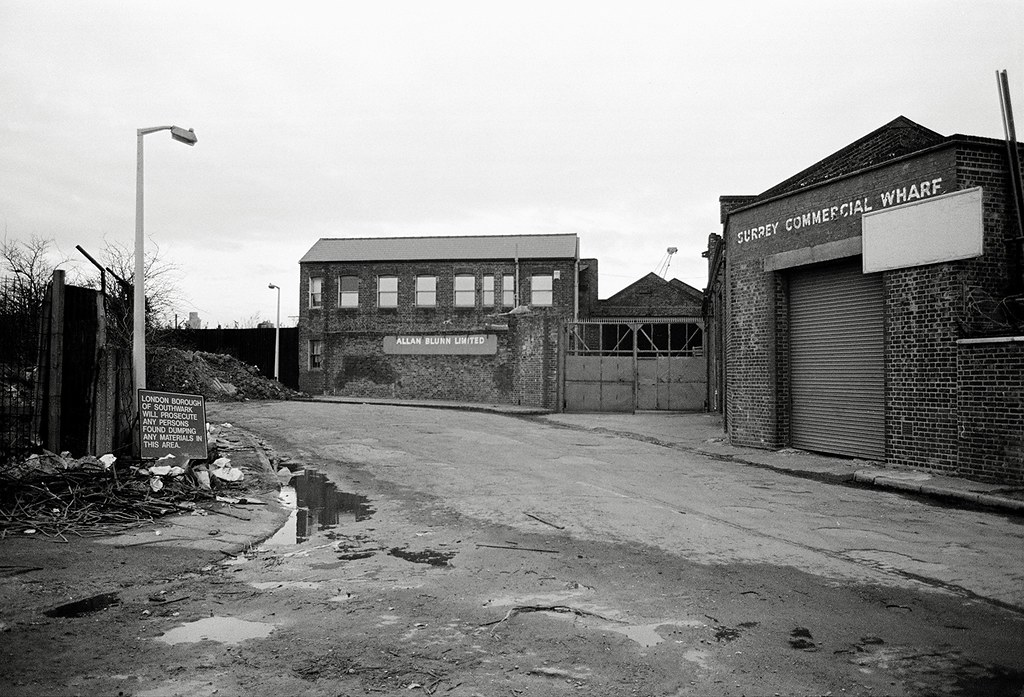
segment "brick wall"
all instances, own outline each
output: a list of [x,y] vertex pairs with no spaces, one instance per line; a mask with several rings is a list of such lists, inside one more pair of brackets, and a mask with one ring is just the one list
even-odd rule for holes
[[[1005,296],[1021,292],[1019,259],[1014,238],[1016,231],[1016,215],[1010,193],[1007,167],[1008,159],[1003,148],[961,148],[957,153],[958,175],[961,188],[983,187],[983,199],[984,253],[982,257],[964,262],[966,271],[963,289],[965,304],[959,317],[965,336],[1007,332],[986,316],[989,309]],[[1018,279],[1017,285],[1012,281]]]
[[559,381],[559,343],[563,318],[552,315],[524,315],[509,321],[509,358],[508,369],[501,376],[511,390],[511,403],[553,410],[558,410]]
[[511,353],[508,332],[494,332],[498,338],[498,351],[496,355],[388,355],[383,352],[384,332],[347,332],[331,335],[327,343],[322,371],[306,371],[308,392],[355,397],[383,397],[403,399],[430,399],[498,403],[510,403],[513,397],[510,377],[515,361]]
[[775,334],[775,307],[777,291],[774,274],[764,273],[759,259],[728,266],[728,292],[730,307],[730,320],[727,331],[726,350],[728,367],[726,405],[731,443],[737,445],[774,448],[786,443],[779,431],[779,392],[777,388],[777,356]]
[[1024,485],[1024,338],[1017,339],[960,341],[958,348],[957,372],[959,388],[957,399],[958,424],[957,455],[958,461],[957,474],[976,480]]
[[890,464],[948,473],[956,470],[956,372],[958,328],[956,318],[961,298],[961,287],[957,264],[939,264],[893,271],[885,274],[885,289],[887,314],[886,383],[887,458]]

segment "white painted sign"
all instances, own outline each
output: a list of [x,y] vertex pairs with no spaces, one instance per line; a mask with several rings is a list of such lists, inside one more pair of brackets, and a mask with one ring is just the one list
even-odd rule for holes
[[459,355],[492,355],[497,353],[497,336],[492,334],[449,334],[445,335],[411,335],[385,336],[383,340],[383,350],[385,354],[436,354]]
[[975,187],[864,214],[862,218],[863,273],[911,267],[977,257],[983,254],[983,221],[982,188]]

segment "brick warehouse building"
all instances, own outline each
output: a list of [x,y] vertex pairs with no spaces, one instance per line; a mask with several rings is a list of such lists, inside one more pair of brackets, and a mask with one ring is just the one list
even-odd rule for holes
[[554,409],[558,402],[558,333],[562,322],[590,313],[597,296],[597,260],[580,261],[578,236],[571,234],[551,235],[321,239],[300,259],[300,389],[310,393],[351,396],[455,400],[526,405]]
[[996,482],[1024,482],[1024,339],[1020,228],[1006,142],[960,135],[944,137],[901,117],[757,196],[721,197],[724,237],[713,236],[708,251],[710,278],[705,300],[714,370],[709,372],[709,403],[725,387],[722,403],[729,439],[733,444],[769,448],[792,447],[886,462],[891,465]]

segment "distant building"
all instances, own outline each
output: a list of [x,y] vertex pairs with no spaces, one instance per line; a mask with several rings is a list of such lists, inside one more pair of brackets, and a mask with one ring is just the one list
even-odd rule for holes
[[667,280],[651,272],[605,300],[600,300],[597,305],[596,315],[602,318],[698,318],[702,315],[703,292],[677,279]]
[[355,396],[453,400],[521,404],[553,409],[558,407],[558,334],[562,322],[591,312],[597,296],[597,261],[579,258],[579,241],[575,234],[533,235],[321,239],[300,259],[300,387],[310,393]]
[[633,412],[642,410],[697,411],[705,409],[706,389],[706,368],[704,344],[703,293],[676,279],[666,280],[652,272],[605,300],[598,301],[594,315],[570,324],[566,339],[564,379],[565,409],[569,411],[598,411]]
[[1022,482],[1024,477],[1024,346],[1020,210],[1016,207],[1006,142],[963,135],[943,136],[901,117],[757,196],[721,197],[723,237],[711,236],[708,252],[710,277],[704,305],[710,320],[709,404],[723,409],[731,443],[768,448],[793,447],[984,480]]

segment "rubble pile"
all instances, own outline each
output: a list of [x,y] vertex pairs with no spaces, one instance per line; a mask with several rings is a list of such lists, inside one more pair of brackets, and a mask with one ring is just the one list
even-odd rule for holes
[[242,469],[232,465],[229,457],[221,456],[221,451],[233,449],[233,443],[223,438],[226,428],[207,425],[211,440],[210,457],[205,460],[182,460],[173,456],[144,462],[112,456],[72,458],[69,453],[44,452],[0,465],[0,539],[12,535],[38,535],[66,540],[67,533],[82,537],[113,534],[149,523],[164,515],[182,513],[205,515],[204,505],[219,502],[257,501],[243,494],[250,486]]
[[266,376],[261,375],[258,368],[244,363],[229,355],[185,350],[168,347],[154,347],[147,352],[147,384],[150,389],[163,391],[199,394],[209,401],[235,401],[277,399],[284,400],[300,397],[299,393]]

